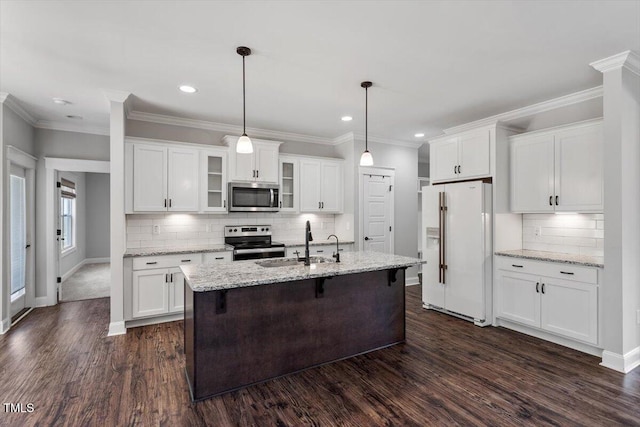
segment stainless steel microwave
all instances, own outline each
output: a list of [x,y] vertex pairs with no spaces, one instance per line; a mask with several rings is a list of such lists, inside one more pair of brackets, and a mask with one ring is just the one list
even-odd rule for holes
[[230,199],[229,211],[234,212],[275,212],[279,211],[278,203],[279,199],[279,188],[278,184],[247,182],[230,182],[228,185],[229,201]]

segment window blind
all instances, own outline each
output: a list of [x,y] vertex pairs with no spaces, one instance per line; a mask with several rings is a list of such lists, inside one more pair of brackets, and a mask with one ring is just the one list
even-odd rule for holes
[[75,183],[64,178],[60,178],[61,190],[61,196],[64,198],[76,199],[76,188]]

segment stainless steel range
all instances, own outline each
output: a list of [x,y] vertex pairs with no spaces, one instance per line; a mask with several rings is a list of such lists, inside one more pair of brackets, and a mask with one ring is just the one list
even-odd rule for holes
[[233,247],[233,261],[277,257],[285,257],[285,245],[282,243],[274,242],[270,239],[272,234],[270,225],[250,225],[246,226],[224,226],[225,244]]

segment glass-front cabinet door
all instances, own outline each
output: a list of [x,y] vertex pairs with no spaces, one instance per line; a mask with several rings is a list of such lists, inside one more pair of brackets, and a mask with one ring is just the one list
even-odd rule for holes
[[201,153],[202,159],[201,210],[207,212],[219,212],[226,213],[228,204],[227,199],[227,173],[226,169],[227,165],[227,155],[226,150],[206,150]]
[[293,157],[285,156],[279,156],[279,163],[280,189],[280,211],[285,212],[299,212],[299,199],[298,159]]

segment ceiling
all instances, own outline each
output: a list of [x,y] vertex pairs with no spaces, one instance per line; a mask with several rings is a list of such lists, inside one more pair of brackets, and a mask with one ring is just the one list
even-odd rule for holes
[[[247,127],[334,138],[349,132],[364,133],[364,91],[359,82],[371,79],[373,86],[369,91],[369,135],[401,141],[424,140],[450,127],[600,85],[602,75],[587,64],[629,49],[640,52],[640,1],[341,1],[218,1],[214,2],[188,1],[5,1],[0,2],[0,91],[12,94],[35,119],[56,122],[74,121],[88,127],[108,127],[108,108],[102,89],[129,91],[133,94],[133,110],[238,125],[242,124],[242,61],[235,48],[244,44],[254,51],[247,59]],[[197,94],[187,95],[176,90],[184,82],[199,88]],[[52,103],[53,96],[70,100],[72,105],[60,106]],[[354,120],[346,123],[339,120],[342,115],[353,115]],[[80,115],[83,119],[67,119],[66,115]],[[425,132],[425,138],[414,138],[416,132]]]

